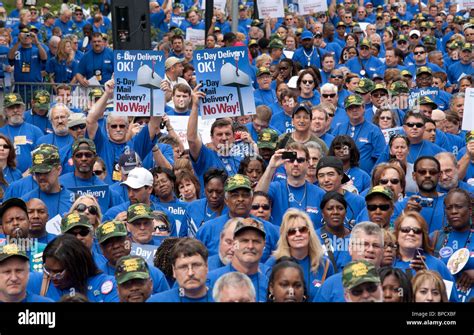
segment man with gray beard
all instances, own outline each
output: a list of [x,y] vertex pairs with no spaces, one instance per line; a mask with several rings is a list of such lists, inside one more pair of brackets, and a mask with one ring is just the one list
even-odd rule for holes
[[48,117],[52,125],[53,133],[48,134],[43,136],[38,139],[37,145],[42,144],[49,144],[57,146],[59,148],[64,148],[69,147],[74,143],[74,138],[69,134],[68,127],[68,119],[71,113],[70,109],[64,104],[59,103],[52,107],[48,113]]
[[474,187],[459,179],[459,166],[456,158],[453,153],[447,152],[443,152],[436,155],[435,157],[440,163],[441,167],[440,178],[438,184],[438,191],[443,193],[447,193],[452,189],[459,188],[463,189],[472,194],[474,194]]

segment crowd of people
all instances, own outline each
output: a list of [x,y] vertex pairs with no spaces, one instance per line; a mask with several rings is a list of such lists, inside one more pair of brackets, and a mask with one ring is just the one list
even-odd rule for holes
[[[200,106],[205,95],[196,79],[193,61],[194,44],[186,38],[187,28],[206,30],[201,1],[150,1],[150,20],[153,26],[153,47],[165,53],[165,75],[160,87],[166,99],[165,116],[129,117],[113,114],[114,64],[109,1],[91,7],[64,4],[60,8],[27,6],[20,0],[9,13],[0,5],[0,77],[3,81],[3,116],[0,131],[0,213],[2,234],[0,240],[0,302],[468,302],[474,300],[474,230],[472,209],[474,201],[474,129],[462,129],[463,118],[472,118],[472,106],[465,106],[466,91],[473,87],[474,9],[463,9],[455,2],[428,0],[386,1],[327,0],[328,11],[301,15],[296,1],[285,0],[285,17],[255,19],[253,1],[238,2],[238,31],[231,31],[231,1],[223,8],[216,8],[203,47],[207,49],[242,47],[248,51],[256,112],[252,115],[215,119],[210,130],[211,141],[205,144],[198,124]],[[186,142],[174,130],[169,116],[186,116]]]

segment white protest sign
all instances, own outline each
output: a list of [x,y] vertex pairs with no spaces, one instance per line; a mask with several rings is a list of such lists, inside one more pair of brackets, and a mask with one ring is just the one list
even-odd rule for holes
[[273,18],[280,18],[284,17],[284,7],[283,0],[258,0],[258,13],[260,18],[264,18],[268,17]]
[[386,142],[388,145],[391,136],[402,133],[403,128],[401,127],[396,127],[394,128],[382,129],[382,132],[384,136]]
[[57,215],[49,220],[46,224],[46,231],[49,233],[56,235],[60,235],[61,233],[60,227],[61,223],[61,215],[57,214]]
[[192,42],[195,47],[198,46],[204,46],[205,44],[205,31],[202,29],[197,29],[187,28],[186,31],[186,40]]
[[[214,0],[214,8],[218,9],[218,10],[223,12],[225,13],[226,0]],[[202,2],[205,3],[205,1]]]
[[327,4],[326,0],[298,0],[298,4],[299,12],[300,15],[309,15],[314,13],[327,11]]
[[474,130],[474,88],[467,88],[465,93],[464,106],[464,110],[462,126],[462,130]]
[[459,10],[471,10],[469,9],[474,8],[474,0],[458,0]]
[[[189,116],[168,116],[173,127],[183,144],[185,149],[188,149],[189,147],[187,140],[187,127]],[[203,145],[211,142],[210,130],[212,125],[215,120],[213,119],[207,119],[203,120],[200,116],[198,119],[198,130],[201,136],[202,141]]]

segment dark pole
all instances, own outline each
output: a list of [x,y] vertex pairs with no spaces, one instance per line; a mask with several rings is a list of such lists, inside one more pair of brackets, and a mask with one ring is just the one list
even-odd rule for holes
[[258,10],[258,0],[254,0],[254,7],[252,17],[254,19],[259,19]]
[[206,0],[205,2],[206,6],[205,15],[205,36],[207,40],[208,33],[212,22],[214,5],[214,0]]

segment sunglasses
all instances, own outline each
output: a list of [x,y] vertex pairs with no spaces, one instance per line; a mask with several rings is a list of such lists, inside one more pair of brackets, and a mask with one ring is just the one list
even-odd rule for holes
[[328,117],[332,117],[331,118],[335,116],[335,114],[333,113],[327,113]]
[[404,227],[402,227],[400,228],[400,232],[407,234],[413,231],[414,234],[419,235],[423,232],[421,228],[414,227],[408,226]]
[[374,93],[376,94],[371,94],[374,98],[378,98],[387,96],[387,94],[383,93]]
[[392,117],[384,116],[379,118],[381,119],[379,120],[383,120],[387,121],[392,120]]
[[6,150],[7,149],[11,149],[11,146],[10,146],[6,144],[2,144],[4,145],[0,145],[0,148],[2,148]]
[[92,154],[94,153],[88,152],[83,153],[85,152],[80,152],[78,153],[77,153],[73,156],[77,159],[80,159],[84,157],[89,159],[95,156]]
[[408,44],[408,42],[406,41],[398,41],[398,44],[403,45]]
[[387,182],[389,182],[394,185],[396,185],[400,183],[400,179],[393,178],[395,179],[380,179],[379,183],[382,185],[385,185],[389,183]]
[[127,126],[122,124],[120,125],[114,124],[109,126],[113,129],[117,129],[117,128],[121,129],[125,129],[126,127]]
[[264,210],[270,210],[270,205],[266,204],[252,204],[251,209],[254,210],[259,210],[257,209],[262,208]]
[[419,51],[421,52],[414,52],[414,55],[421,55],[425,53],[424,51]]
[[370,48],[366,46],[362,46],[361,45],[360,50],[369,50]]
[[153,228],[155,229],[153,230],[157,231],[157,230],[161,232],[168,232],[169,230],[167,226],[165,225],[159,225]]
[[98,176],[102,175],[105,171],[103,170],[95,170],[93,171],[94,175]]
[[299,158],[290,158],[289,161],[290,163],[294,163],[295,161],[300,164],[306,162],[306,158],[302,157],[297,157]]
[[334,93],[330,94],[323,94],[321,95],[325,98],[333,98],[337,95]]
[[361,296],[363,293],[365,291],[369,293],[373,293],[377,291],[378,287],[375,283],[369,283],[361,287],[359,286],[350,290],[351,294],[354,296]]
[[301,226],[303,227],[290,228],[287,233],[288,236],[293,236],[298,232],[302,234],[308,233],[309,229],[307,226]]
[[78,229],[72,229],[66,233],[75,236],[80,235],[81,237],[85,237],[89,235],[91,231],[89,228],[85,227],[81,227]]
[[98,209],[95,205],[87,206],[84,204],[78,204],[76,208],[74,209],[81,213],[84,212],[86,211],[84,210],[88,210],[89,213],[93,215],[97,215],[98,213]]
[[367,207],[368,211],[372,212],[377,210],[378,209],[379,209],[384,212],[389,210],[390,209],[390,205],[389,204],[375,205],[371,205],[367,204]]
[[309,85],[314,84],[314,81],[312,80],[302,80],[302,83],[305,84],[311,84]]
[[82,130],[86,128],[86,124],[80,124],[73,126],[68,129],[71,129],[72,131],[76,131],[80,129]]
[[421,32],[425,32],[429,29],[425,28],[421,28],[420,30]]
[[417,35],[414,35],[410,36],[410,39],[419,39],[419,36]]
[[439,171],[435,170],[429,170],[422,169],[415,171],[415,172],[421,175],[425,175],[428,174],[432,176],[435,176],[439,174]]
[[334,79],[342,79],[345,78],[341,75],[331,75],[330,77]]
[[424,124],[420,122],[417,123],[407,122],[405,125],[410,128],[417,127],[415,128],[420,128],[424,127]]

